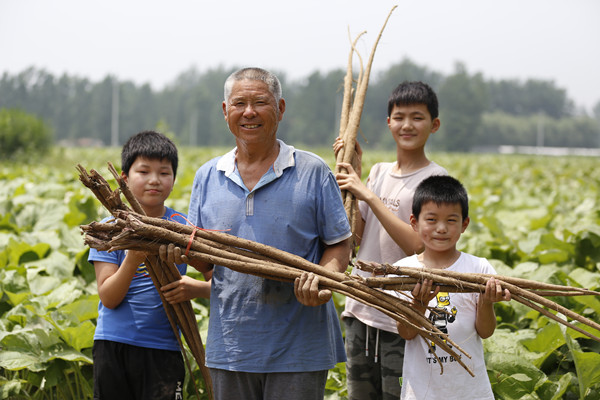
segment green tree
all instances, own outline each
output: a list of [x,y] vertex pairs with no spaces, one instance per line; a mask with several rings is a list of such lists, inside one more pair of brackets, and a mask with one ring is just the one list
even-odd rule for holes
[[487,82],[489,93],[489,107],[487,111],[495,112],[499,111],[518,116],[532,115],[542,113],[554,118],[559,118],[572,115],[574,107],[573,102],[567,98],[566,90],[555,87],[554,82],[534,79],[530,79],[522,83],[517,80],[509,80],[491,81]]
[[338,107],[341,103],[343,75],[343,71],[335,70],[327,74],[322,74],[316,71],[311,74],[306,81],[296,86],[292,85],[284,96],[286,100],[286,113],[281,125],[283,129],[279,136],[289,143],[297,145],[316,146],[333,143],[338,133],[340,112]]
[[486,108],[488,99],[486,87],[481,74],[470,76],[463,64],[457,63],[456,72],[445,79],[440,88],[438,94],[440,104],[441,126],[436,144],[444,150],[469,152],[472,147],[482,144],[481,119]]
[[42,119],[18,109],[0,109],[0,157],[3,159],[14,159],[26,155],[37,153],[43,153],[47,151],[51,143],[51,129],[46,125]]

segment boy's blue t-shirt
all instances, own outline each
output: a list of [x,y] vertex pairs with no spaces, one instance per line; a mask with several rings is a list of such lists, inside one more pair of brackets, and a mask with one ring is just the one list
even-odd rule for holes
[[[138,268],[132,280],[128,291],[122,302],[114,309],[109,309],[99,302],[97,323],[94,340],[107,340],[142,347],[178,351],[180,346],[166,315],[158,292],[154,285],[145,265],[141,264]],[[125,258],[126,250],[120,250],[109,252],[101,251],[91,248],[88,259],[90,262],[97,261],[109,262],[120,266]],[[186,224],[185,215],[167,207],[163,218],[181,223]],[[186,274],[187,264],[181,264],[177,266],[181,275]],[[102,221],[105,222],[113,217],[109,217]]]

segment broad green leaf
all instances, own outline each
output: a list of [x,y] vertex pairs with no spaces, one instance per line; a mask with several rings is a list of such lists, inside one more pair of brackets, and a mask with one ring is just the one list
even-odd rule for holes
[[550,249],[546,250],[538,252],[538,259],[542,264],[559,263],[564,263],[570,259],[571,253],[558,249]]
[[78,323],[89,320],[97,318],[98,314],[98,307],[99,299],[98,295],[94,295],[86,298],[81,299],[65,305],[59,308],[58,311],[64,314],[72,316]]
[[30,282],[38,275],[45,275],[54,277],[60,280],[72,277],[73,273],[74,265],[73,261],[63,253],[57,251],[53,251],[45,258],[25,264],[27,271],[27,277]]
[[600,316],[600,301],[598,297],[590,296],[578,296],[574,298],[574,302],[575,301],[586,306],[593,310],[597,314],[595,315]]
[[46,256],[50,250],[50,246],[45,243],[38,243],[33,245],[23,242],[18,242],[11,240],[8,245],[9,257],[9,263],[12,265],[17,265],[40,259]]
[[573,379],[573,374],[570,372],[561,376],[558,381],[551,381],[549,380],[543,383],[536,391],[540,398],[541,399],[556,400],[563,399],[566,392],[569,388],[571,384],[571,380]]
[[75,254],[75,261],[76,269],[81,275],[87,283],[95,282],[96,278],[94,266],[88,260],[89,252],[89,248],[87,247]]
[[533,253],[538,246],[540,242],[543,231],[539,230],[535,230],[528,233],[527,238],[518,242],[519,247],[523,252],[528,253]]
[[43,353],[45,362],[49,362],[56,359],[60,359],[73,362],[79,361],[91,364],[93,361],[90,357],[72,348],[68,347],[63,344],[59,344],[49,349],[49,351]]
[[561,329],[565,337],[565,340],[568,347],[573,358],[579,384],[580,399],[584,399],[587,391],[590,387],[600,382],[600,354],[588,352],[582,352],[579,343],[572,338],[566,328],[561,325]]
[[4,368],[8,370],[20,370],[25,368],[30,369],[34,371],[40,371],[44,369],[43,365],[39,362],[39,358],[34,355],[29,353],[13,351],[9,350],[3,350],[0,354],[0,367]]
[[58,230],[58,232],[61,242],[61,248],[67,249],[71,253],[76,253],[80,252],[84,247],[85,249],[83,238],[79,226],[75,227],[69,227],[63,224],[62,224]]
[[550,323],[538,331],[535,338],[522,339],[520,342],[530,351],[539,354],[539,358],[535,362],[536,367],[540,367],[546,358],[553,352],[561,346],[565,344],[565,340],[560,328],[557,323]]
[[[574,321],[571,321],[572,324],[593,335],[599,338],[600,338],[600,331],[582,323]],[[589,336],[583,335],[585,334],[579,332],[572,329],[567,329],[567,332],[571,338],[575,339],[580,338],[586,338]]]
[[30,281],[30,290],[33,295],[41,295],[47,293],[60,284],[60,279],[53,276],[49,276],[35,275]]
[[12,214],[5,211],[4,212],[0,212],[0,231],[15,233],[19,233],[20,229],[19,228],[15,223],[11,222],[12,216]]
[[596,272],[592,272],[587,270],[583,268],[576,268],[569,273],[569,277],[583,287],[591,290],[595,290],[600,287],[600,273]]
[[546,375],[532,364],[522,357],[517,355],[492,353],[487,356],[486,363],[489,377],[495,394],[500,396],[505,399],[535,399],[539,398],[535,393],[536,388],[546,381]]
[[81,296],[83,292],[78,281],[72,280],[64,283],[46,296],[51,300],[51,303],[57,308],[67,304],[70,304]]
[[30,293],[28,292],[13,293],[13,292],[6,290],[4,290],[4,294],[6,295],[8,299],[8,303],[13,306],[20,304],[27,299],[30,295]]
[[88,320],[77,326],[73,327],[68,327],[61,331],[61,336],[67,345],[73,348],[79,352],[85,348],[91,348],[94,342],[93,338],[95,330],[95,325]]
[[0,399],[18,398],[16,396],[20,394],[22,386],[26,383],[18,379],[7,380],[5,379],[0,379]]
[[585,352],[573,351],[572,354],[577,367],[577,373],[580,389],[585,397],[586,390],[596,384],[600,384],[600,354],[589,352]]
[[55,345],[60,342],[60,339],[49,330],[38,328],[25,328],[20,330],[16,330],[4,336],[1,342],[4,348],[14,350],[29,352],[33,354],[38,354],[44,349]]

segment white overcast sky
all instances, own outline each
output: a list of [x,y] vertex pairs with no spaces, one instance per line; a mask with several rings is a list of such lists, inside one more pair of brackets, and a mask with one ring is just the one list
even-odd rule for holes
[[590,110],[600,99],[600,0],[309,0],[297,1],[275,0],[162,0],[0,0],[0,73],[16,74],[31,66],[59,75],[66,73],[98,82],[110,73],[119,79],[151,84],[153,88],[160,89],[182,72],[194,66],[201,72],[211,67],[258,66],[284,72],[292,79],[305,77],[316,70],[327,72],[336,68],[345,69],[349,52],[348,29],[353,38],[363,30],[367,31],[358,45],[361,55],[366,59],[390,9],[396,5],[375,54],[372,77],[382,70],[407,58],[420,65],[445,74],[453,73],[456,62],[462,62],[470,73],[481,72],[486,79],[541,79],[554,81],[579,106]]

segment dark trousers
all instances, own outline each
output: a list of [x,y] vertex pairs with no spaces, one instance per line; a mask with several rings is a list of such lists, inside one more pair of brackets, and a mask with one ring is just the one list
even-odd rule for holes
[[93,350],[94,400],[166,400],[183,399],[183,387],[185,375],[185,369],[182,356],[179,351],[174,351],[145,348],[116,342],[101,340],[95,340]]

